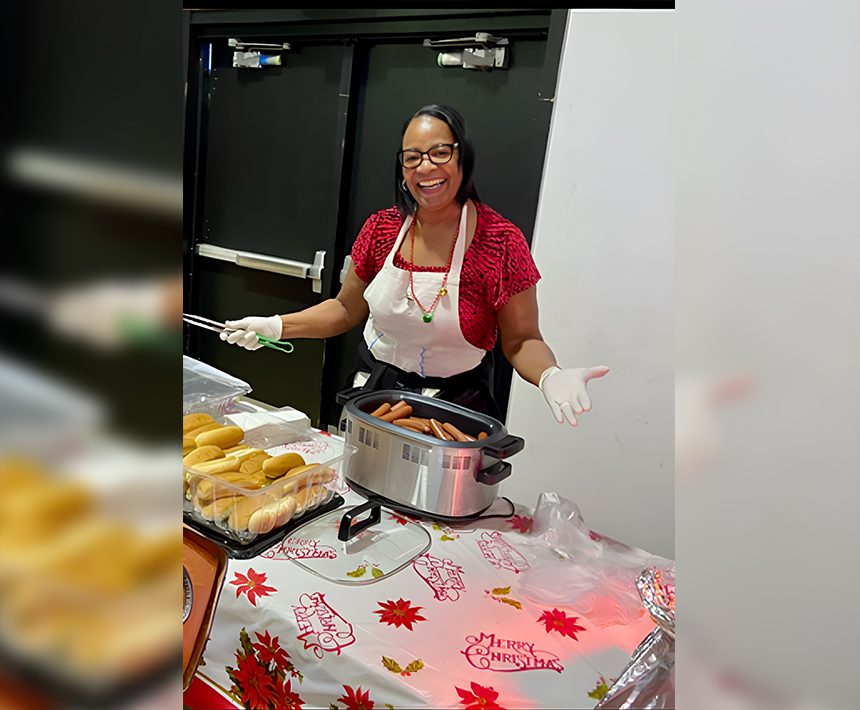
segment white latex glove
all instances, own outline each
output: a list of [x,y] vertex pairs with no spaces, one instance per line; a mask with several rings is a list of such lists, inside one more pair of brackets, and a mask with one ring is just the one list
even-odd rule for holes
[[236,344],[249,350],[257,350],[265,345],[259,340],[258,335],[275,340],[280,339],[282,331],[282,321],[279,314],[267,317],[257,316],[250,316],[237,320],[224,322],[227,328],[220,333],[220,339],[231,344]]
[[580,415],[584,412],[590,411],[591,405],[586,386],[589,380],[602,377],[609,372],[609,368],[605,366],[563,369],[556,367],[548,368],[540,377],[539,386],[557,421],[562,424],[565,420],[572,426],[576,426],[576,415]]

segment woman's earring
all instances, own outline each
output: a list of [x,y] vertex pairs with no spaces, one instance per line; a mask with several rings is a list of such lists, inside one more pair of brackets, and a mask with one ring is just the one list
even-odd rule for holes
[[403,190],[408,192],[408,189],[407,184],[405,178],[401,180],[401,186]]

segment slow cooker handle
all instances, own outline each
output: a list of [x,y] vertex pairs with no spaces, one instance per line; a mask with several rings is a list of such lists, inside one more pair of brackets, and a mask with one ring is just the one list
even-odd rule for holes
[[[379,504],[372,501],[367,501],[361,505],[357,506],[346,512],[342,517],[338,532],[338,540],[346,542],[363,530],[381,521],[381,508]],[[357,517],[370,509],[370,516],[365,520],[355,523],[354,522]]]
[[352,387],[338,392],[335,399],[338,405],[343,406],[360,394],[362,394],[368,390],[364,387]]
[[493,444],[488,444],[482,447],[482,452],[496,459],[505,459],[523,450],[525,443],[523,438],[511,435],[508,435],[500,441]]
[[504,461],[499,461],[489,467],[479,470],[476,475],[477,482],[487,485],[493,486],[510,476],[511,470],[511,464]]

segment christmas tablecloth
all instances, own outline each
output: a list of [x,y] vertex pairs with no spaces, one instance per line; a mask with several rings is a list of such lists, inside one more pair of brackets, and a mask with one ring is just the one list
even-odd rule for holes
[[[569,607],[533,603],[519,593],[519,582],[533,562],[532,510],[518,505],[515,517],[451,526],[421,520],[433,539],[429,551],[400,572],[365,586],[346,586],[323,579],[290,561],[290,555],[329,555],[336,552],[288,538],[263,555],[250,560],[231,560],[202,664],[185,700],[188,707],[311,708],[398,708],[592,708],[628,662],[630,654],[655,626],[645,613],[632,623],[599,626]],[[346,493],[346,506],[364,502],[355,492]],[[383,509],[383,517],[407,523],[402,515]]]

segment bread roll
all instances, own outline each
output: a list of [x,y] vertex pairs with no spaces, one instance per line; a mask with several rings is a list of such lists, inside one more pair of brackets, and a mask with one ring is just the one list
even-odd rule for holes
[[263,487],[267,483],[267,479],[260,474],[244,474],[240,472],[228,472],[221,474],[215,475],[210,479],[197,478],[197,483],[195,494],[203,504],[207,504],[218,498],[236,495],[236,487],[251,490],[256,490]]
[[195,507],[202,518],[208,521],[219,521],[226,518],[232,508],[235,504],[236,498],[230,496],[213,501],[209,504]]
[[216,474],[220,474],[230,472],[238,472],[240,467],[241,461],[234,457],[227,457],[218,459],[195,465],[194,469],[211,475]]
[[200,434],[207,431],[210,431],[221,428],[224,426],[217,422],[209,422],[199,427],[184,433],[184,436],[190,437],[194,440]]
[[278,502],[277,511],[276,527],[280,527],[286,524],[294,516],[296,509],[296,500],[294,496],[290,495],[286,495]]
[[212,460],[224,457],[223,451],[220,447],[212,445],[199,447],[195,449],[183,457],[183,464],[190,467]]
[[183,433],[188,432],[198,427],[214,421],[213,417],[211,415],[204,413],[188,413],[183,418]]
[[198,447],[210,445],[216,445],[223,449],[232,447],[240,443],[244,437],[244,431],[239,426],[226,426],[199,434],[195,437],[195,441]]
[[262,471],[263,463],[270,458],[268,455],[255,455],[241,461],[240,470],[242,473],[249,474],[256,473]]
[[248,524],[248,532],[258,534],[264,534],[269,532],[276,527],[277,513],[277,503],[273,503],[265,506],[256,511],[250,516]]
[[314,508],[324,497],[326,493],[326,489],[322,486],[308,486],[303,488],[295,495],[296,505],[296,514],[299,515],[310,509]]
[[[246,444],[240,444],[229,448],[224,449],[226,455],[240,451],[249,450],[250,447]],[[252,451],[258,451],[257,449]]]
[[256,512],[272,501],[271,497],[263,494],[255,496],[242,498],[238,499],[235,505],[231,510],[228,517],[228,525],[233,529],[237,531],[247,531],[251,516]]
[[305,461],[299,454],[290,452],[274,457],[264,461],[262,469],[266,476],[273,479],[283,475],[292,469],[306,465]]

